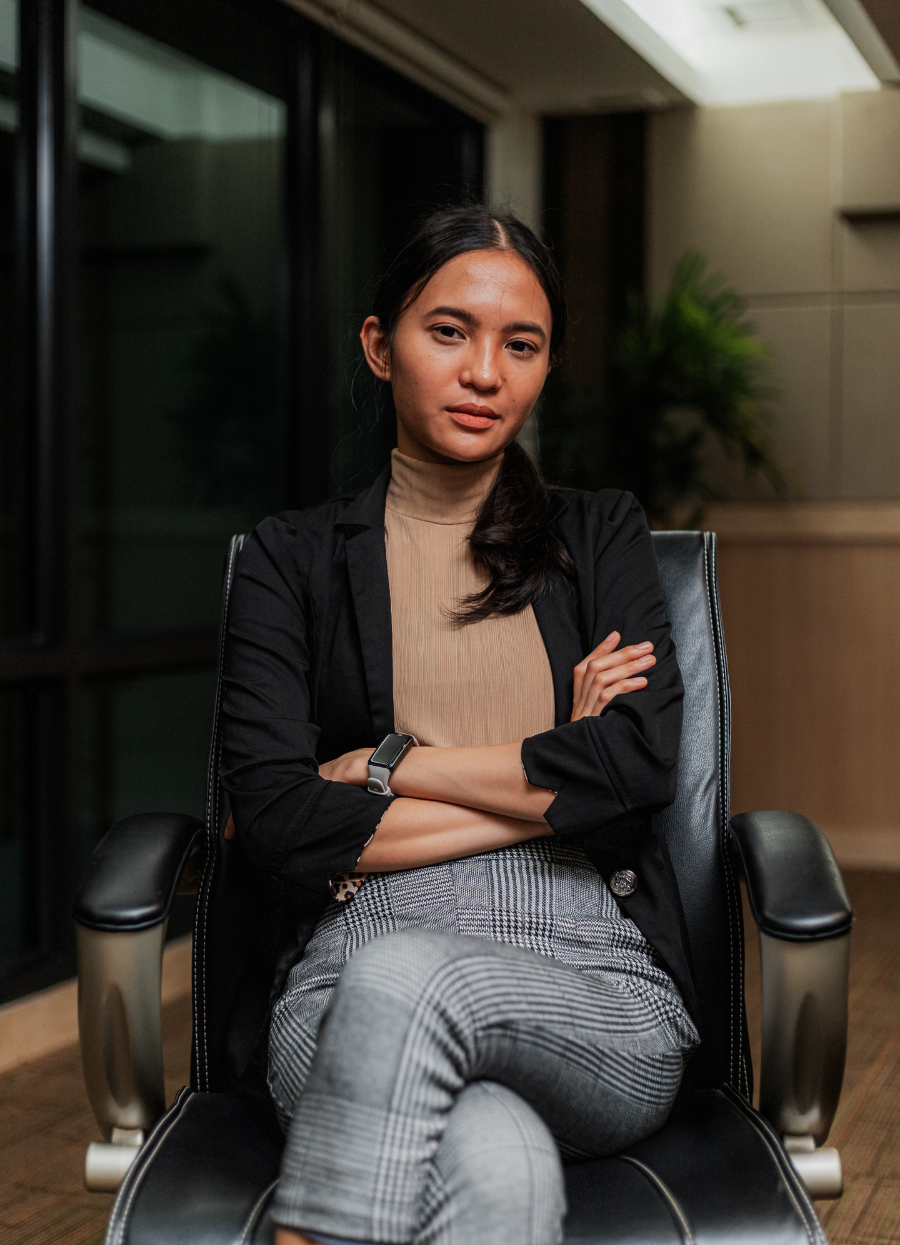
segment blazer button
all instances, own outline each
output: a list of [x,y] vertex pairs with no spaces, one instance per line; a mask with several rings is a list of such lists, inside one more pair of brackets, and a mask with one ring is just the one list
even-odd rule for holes
[[636,891],[638,883],[636,874],[630,869],[617,870],[611,877],[609,884],[611,891],[619,897],[628,897]]

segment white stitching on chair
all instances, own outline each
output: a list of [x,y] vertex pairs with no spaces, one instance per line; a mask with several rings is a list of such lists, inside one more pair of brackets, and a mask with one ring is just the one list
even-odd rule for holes
[[[777,1167],[784,1172],[791,1171],[790,1162],[777,1141],[774,1132],[762,1116],[753,1109],[749,1108],[734,1095],[718,1090],[727,1101],[747,1119],[748,1123],[754,1128],[772,1155]],[[786,1177],[783,1184],[802,1222],[811,1245],[827,1245],[827,1239],[822,1230],[807,1190],[798,1175],[797,1180],[805,1206],[806,1213],[798,1200],[796,1189]],[[815,1232],[810,1230],[810,1216],[819,1230]]]
[[743,1028],[739,1026],[739,1037],[735,1036],[735,1020],[743,1005],[743,959],[738,966],[738,983],[741,993],[736,995],[734,970],[738,927],[736,923],[739,894],[735,894],[734,880],[728,856],[728,825],[730,809],[730,792],[727,779],[729,755],[728,716],[729,689],[721,639],[722,631],[721,617],[717,598],[713,590],[710,569],[716,567],[716,544],[713,534],[704,532],[704,574],[707,598],[710,605],[710,626],[717,677],[717,690],[719,698],[725,702],[719,721],[720,816],[720,855],[726,883],[728,917],[731,951],[729,958],[730,988],[729,1022],[730,1034],[729,1066],[731,1082],[747,1089],[743,1050]]
[[[220,630],[214,722],[207,779],[207,853],[198,891],[198,899],[202,908],[202,938],[194,940],[193,952],[195,985],[193,1002],[195,1034],[202,1035],[202,1060],[198,1048],[196,1062],[198,1083],[202,1089],[209,1091],[206,1003],[206,959],[207,923],[209,908],[207,881],[214,870],[218,847],[219,783],[213,776],[218,774],[220,745],[219,716],[221,704],[221,680],[219,676],[224,667],[225,635],[235,561],[244,543],[244,538],[241,534],[232,539],[228,553]],[[200,1024],[200,997],[201,993],[203,1016]],[[199,957],[202,944],[202,963]]]
[[646,1164],[640,1160],[628,1155],[618,1155],[619,1160],[630,1164],[642,1172],[653,1185],[664,1201],[676,1222],[682,1238],[682,1245],[696,1245],[695,1240],[688,1221],[674,1194],[660,1177]]
[[[719,600],[717,593],[714,602],[716,625],[717,653],[721,668],[721,692],[724,708],[721,735],[721,768],[723,792],[722,815],[723,861],[733,906],[738,957],[737,962],[738,988],[732,995],[731,1011],[733,1019],[742,1018],[745,1004],[744,951],[741,915],[740,888],[732,868],[728,845],[730,822],[730,764],[731,718],[730,684],[728,676],[727,653],[724,642],[724,631]],[[737,1036],[733,1040],[733,1073],[738,1079],[744,1093],[749,1094],[750,1085],[745,1056],[743,1025],[739,1025]],[[711,563],[717,568],[717,543],[714,534],[709,535]]]
[[[734,936],[731,906],[731,885],[725,853],[726,844],[720,843],[720,851],[725,873],[727,896],[726,904],[728,917],[731,952],[729,956],[730,991],[729,1019],[730,1037],[729,1064],[730,1076],[734,1077]],[[709,621],[713,655],[716,668],[716,686],[717,700],[721,694],[721,675],[716,637],[716,623],[714,597],[710,572],[711,541],[709,533],[703,533],[703,564],[705,589],[710,612]],[[719,765],[721,774],[722,754],[722,724],[720,719],[717,723],[719,739]]]
[[255,1227],[267,1200],[278,1183],[277,1179],[269,1184],[260,1195],[254,1205],[246,1222],[240,1238],[239,1245],[249,1245],[250,1239],[250,1233]]
[[194,1095],[192,1091],[187,1093],[178,1105],[179,1109],[165,1129],[152,1139],[152,1150],[149,1139],[146,1148],[148,1157],[144,1158],[143,1150],[134,1162],[140,1164],[129,1187],[127,1174],[125,1183],[116,1198],[110,1216],[110,1223],[114,1218],[126,1187],[128,1191],[123,1210],[117,1226],[115,1240],[108,1242],[108,1245],[122,1245],[125,1231],[133,1202],[137,1192],[152,1161],[165,1138],[178,1122],[188,1103]]

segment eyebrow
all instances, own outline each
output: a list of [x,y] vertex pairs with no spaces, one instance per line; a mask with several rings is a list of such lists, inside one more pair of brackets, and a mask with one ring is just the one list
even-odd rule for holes
[[[436,315],[449,315],[477,327],[480,323],[477,317],[470,312],[463,309],[450,306],[437,306],[426,313],[426,318]],[[504,332],[530,332],[538,335],[542,338],[546,338],[546,334],[542,327],[535,322],[527,321],[517,321],[504,326]]]

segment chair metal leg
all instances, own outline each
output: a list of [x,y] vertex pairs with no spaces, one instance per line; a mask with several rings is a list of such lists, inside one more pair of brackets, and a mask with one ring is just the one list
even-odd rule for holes
[[79,969],[78,1011],[83,1071],[89,1100],[106,1142],[91,1145],[85,1160],[85,1183],[88,1188],[110,1190],[117,1188],[147,1133],[165,1109],[161,1027],[161,987],[162,961],[166,922],[137,932],[106,932],[76,926]]
[[760,933],[763,990],[762,1057],[759,1109],[783,1137],[792,1162],[814,1197],[840,1197],[843,1179],[838,1151],[821,1146],[828,1135],[840,1097],[846,1050],[848,1002],[849,935],[816,941],[793,942]]

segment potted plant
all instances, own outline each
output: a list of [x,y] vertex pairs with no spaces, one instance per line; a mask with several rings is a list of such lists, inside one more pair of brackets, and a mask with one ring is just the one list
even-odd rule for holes
[[706,261],[697,252],[687,252],[677,263],[667,295],[657,303],[632,294],[624,324],[613,346],[610,382],[605,397],[558,384],[550,389],[540,423],[540,452],[547,478],[581,488],[619,487],[634,491],[652,526],[696,525],[708,503],[728,498],[715,457],[737,461],[748,476],[761,474],[780,495],[786,483],[771,446],[772,404],[777,392],[768,381],[769,351],[745,319],[739,298],[720,276],[705,275]]

